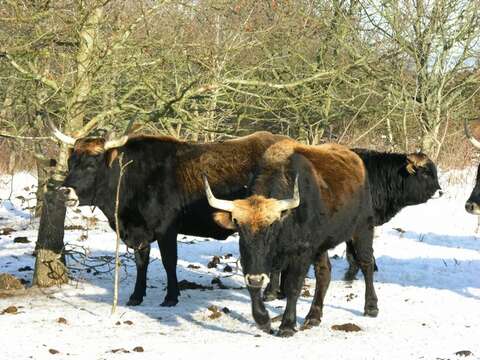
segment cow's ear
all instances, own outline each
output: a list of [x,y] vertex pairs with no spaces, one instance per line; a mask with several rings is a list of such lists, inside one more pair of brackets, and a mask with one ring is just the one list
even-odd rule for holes
[[226,229],[231,230],[236,230],[236,226],[234,222],[232,220],[231,213],[229,212],[222,211],[218,211],[213,214],[213,218],[216,223],[220,226]]
[[419,167],[423,165],[423,155],[419,153],[414,153],[407,155],[406,159],[407,161],[406,167],[406,171],[411,175],[415,175]]
[[114,148],[107,151],[105,157],[106,155],[106,162],[109,168],[111,168],[112,165],[115,160],[118,156],[118,150],[115,148]]
[[407,163],[406,168],[405,166],[407,172],[411,175],[415,175],[416,171],[416,166],[411,160],[407,158]]

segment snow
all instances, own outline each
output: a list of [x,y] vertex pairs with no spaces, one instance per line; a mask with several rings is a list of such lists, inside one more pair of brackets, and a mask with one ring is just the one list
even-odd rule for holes
[[[429,201],[425,204],[405,209],[387,224],[376,229],[375,252],[379,271],[375,276],[380,313],[376,319],[363,317],[364,284],[361,278],[350,285],[341,280],[346,267],[344,245],[332,250],[333,279],[327,294],[322,323],[318,328],[298,332],[294,337],[285,339],[266,334],[257,329],[252,318],[249,298],[236,262],[238,255],[238,239],[235,235],[225,241],[179,236],[178,278],[205,285],[213,290],[184,290],[177,306],[173,308],[159,307],[165,293],[166,280],[157,245],[152,248],[147,295],[142,305],[137,307],[124,306],[134,285],[135,271],[131,253],[122,257],[124,264],[121,275],[119,308],[111,315],[113,274],[105,265],[97,275],[85,266],[102,260],[101,256],[113,256],[116,237],[98,210],[83,207],[80,212],[68,210],[66,226],[81,225],[89,230],[67,230],[65,239],[68,249],[88,253],[88,258],[81,264],[68,260],[73,269],[71,283],[60,288],[41,290],[31,289],[21,296],[0,298],[0,311],[14,304],[18,309],[18,314],[0,314],[0,359],[175,359],[244,359],[253,355],[259,358],[320,359],[457,359],[456,351],[468,350],[475,354],[468,359],[480,358],[480,242],[477,231],[479,219],[464,212],[464,203],[472,188],[476,169],[470,169],[442,173],[441,184],[446,193],[442,198]],[[0,232],[8,226],[16,230],[9,235],[0,235],[0,270],[31,282],[33,271],[18,271],[24,267],[34,267],[33,252],[38,224],[31,216],[35,178],[29,174],[20,173],[13,176],[0,176]],[[310,305],[311,297],[302,296],[297,307],[298,322],[302,323]],[[355,323],[363,330],[349,333],[331,330],[334,324]],[[282,313],[285,303],[279,300],[267,304],[272,317]],[[234,254],[215,269],[206,267],[212,257]],[[233,289],[220,289],[210,282],[218,276],[224,285]],[[13,238],[26,235],[31,242],[27,244],[14,243]],[[305,283],[313,295],[314,281],[312,271]],[[211,319],[213,304],[221,311],[221,317]],[[222,271],[227,262],[233,269],[233,274]],[[67,320],[66,325],[56,321],[61,317]],[[145,352],[132,351],[140,345]],[[51,349],[57,350],[58,354],[50,354]],[[121,348],[130,352],[113,351]],[[122,244],[122,255],[127,251]]]

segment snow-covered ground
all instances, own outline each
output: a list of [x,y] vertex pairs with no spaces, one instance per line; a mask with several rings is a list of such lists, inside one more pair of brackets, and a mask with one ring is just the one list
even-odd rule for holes
[[[245,359],[252,356],[264,359],[458,359],[457,352],[467,350],[473,353],[468,359],[480,358],[480,240],[477,233],[478,218],[465,213],[464,203],[473,185],[476,168],[459,172],[443,173],[441,183],[446,193],[441,199],[430,201],[426,204],[405,209],[390,222],[376,229],[375,252],[379,269],[375,276],[380,312],[376,319],[363,317],[364,284],[361,279],[349,285],[341,280],[346,264],[343,245],[332,251],[333,279],[327,295],[322,324],[317,328],[299,332],[292,338],[285,339],[266,334],[257,329],[251,316],[249,299],[241,274],[235,263],[238,256],[238,239],[234,236],[224,241],[179,236],[179,254],[178,277],[208,287],[203,290],[184,290],[176,308],[158,307],[165,294],[166,279],[156,244],[152,250],[147,295],[142,305],[137,307],[124,306],[133,287],[136,272],[131,255],[124,257],[120,288],[120,304],[115,314],[111,315],[113,273],[102,267],[98,273],[87,266],[110,261],[114,251],[115,237],[101,214],[84,207],[80,213],[69,209],[65,239],[69,249],[80,260],[79,252],[88,251],[89,258],[77,263],[69,258],[72,279],[69,285],[41,291],[28,291],[23,296],[0,298],[0,311],[14,304],[18,309],[18,314],[0,314],[0,359],[169,359]],[[33,252],[38,224],[30,217],[35,178],[27,174],[17,174],[13,179],[13,187],[9,176],[0,176],[0,234],[8,227],[16,230],[9,235],[0,235],[0,272],[7,272],[31,282],[34,264]],[[310,307],[311,297],[305,295],[299,301],[297,312],[300,324]],[[349,333],[333,330],[332,325],[355,323],[362,331]],[[285,301],[267,303],[272,316],[282,313]],[[215,268],[206,267],[213,256],[222,256],[220,265]],[[24,235],[32,242],[25,244],[14,243],[13,238]],[[314,280],[311,272],[305,286],[313,294]],[[218,277],[230,289],[221,289],[211,281]],[[223,271],[226,264],[230,264],[233,273]],[[89,230],[75,229],[77,224]],[[213,304],[220,312],[211,311]],[[142,346],[143,352],[133,351]]]

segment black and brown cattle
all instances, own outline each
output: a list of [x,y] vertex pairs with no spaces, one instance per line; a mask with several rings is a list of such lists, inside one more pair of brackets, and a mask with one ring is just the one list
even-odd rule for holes
[[63,134],[50,123],[55,136],[73,147],[68,163],[68,174],[63,185],[68,201],[75,204],[97,206],[107,217],[111,227],[115,229],[115,197],[120,173],[119,155],[123,154],[123,163],[129,163],[121,182],[119,209],[119,226],[121,239],[129,247],[134,249],[137,272],[135,287],[127,305],[139,305],[146,294],[147,268],[149,263],[150,243],[157,240],[163,264],[167,274],[167,294],[161,306],[174,306],[178,301],[179,291],[176,274],[177,256],[177,233],[221,239],[226,238],[234,232],[219,226],[212,220],[212,210],[205,197],[201,174],[207,173],[215,191],[223,197],[231,199],[248,195],[247,186],[255,171],[264,151],[272,144],[286,138],[266,132],[259,132],[241,138],[215,143],[189,143],[165,136],[127,136],[111,140],[87,137],[75,139]]
[[[432,160],[424,153],[412,153],[408,154],[385,152],[357,148],[352,150],[362,159],[368,174],[374,217],[374,226],[382,225],[390,220],[405,207],[424,203],[436,193],[441,194],[436,167]],[[284,298],[283,282],[280,286],[280,274],[271,274],[271,282],[264,293],[265,301]],[[347,245],[347,259],[349,263],[349,267],[344,276],[345,280],[350,281],[354,279],[358,271],[358,266],[355,260],[355,252],[352,241],[348,240]]]
[[330,264],[326,251],[352,238],[357,258],[365,278],[365,315],[376,316],[378,312],[376,295],[373,284],[373,214],[367,174],[362,160],[353,152],[341,145],[306,146],[290,140],[285,140],[271,146],[264,154],[259,171],[252,183],[252,195],[247,198],[233,201],[215,198],[205,180],[207,195],[211,206],[221,210],[214,215],[216,222],[226,229],[239,231],[240,258],[247,287],[251,297],[253,317],[260,328],[270,332],[270,319],[261,295],[261,290],[268,282],[270,273],[286,270],[285,287],[287,302],[279,332],[280,337],[294,335],[296,323],[296,304],[309,266],[314,262],[317,279],[314,300],[305,321],[306,326],[318,325],[321,319],[324,297],[330,281]]
[[[374,225],[379,226],[389,221],[405,207],[424,203],[437,193],[440,197],[442,194],[438,179],[436,165],[426,154],[420,152],[407,154],[401,153],[382,152],[364,149],[352,149],[363,161],[367,170],[374,214]],[[347,259],[349,263],[349,268],[345,274],[345,280],[353,280],[358,271],[352,241],[347,241]]]

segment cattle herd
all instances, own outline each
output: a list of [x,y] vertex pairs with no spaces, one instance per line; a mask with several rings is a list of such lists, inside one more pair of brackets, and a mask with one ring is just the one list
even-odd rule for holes
[[[68,160],[69,171],[61,189],[68,205],[96,205],[107,217],[112,228],[116,228],[115,211],[118,210],[120,237],[127,246],[134,249],[137,275],[134,289],[127,304],[132,306],[141,304],[146,293],[150,243],[157,240],[167,277],[167,291],[162,306],[176,306],[180,294],[176,276],[177,254],[177,233],[223,240],[235,232],[239,233],[240,260],[252,305],[252,315],[259,328],[271,333],[270,317],[263,302],[286,297],[286,305],[278,336],[293,336],[296,330],[296,304],[310,265],[314,268],[316,280],[315,294],[303,326],[307,328],[320,324],[324,298],[330,282],[331,267],[327,251],[341,243],[346,242],[349,267],[344,280],[353,280],[359,269],[363,274],[365,285],[364,315],[375,317],[379,313],[373,279],[376,266],[372,248],[374,227],[386,223],[404,207],[422,203],[441,192],[435,164],[423,153],[401,154],[349,148],[336,144],[308,146],[287,137],[264,132],[258,132],[232,140],[212,143],[192,143],[165,136],[132,135],[114,139],[99,137],[84,137],[76,139],[62,133],[49,121],[53,135],[73,148]],[[477,174],[477,184],[465,206],[467,212],[480,215],[480,180]],[[119,154],[130,163],[122,178],[119,204],[115,200],[120,173]],[[466,128],[467,136],[474,145],[480,148],[480,143],[471,136]]]

